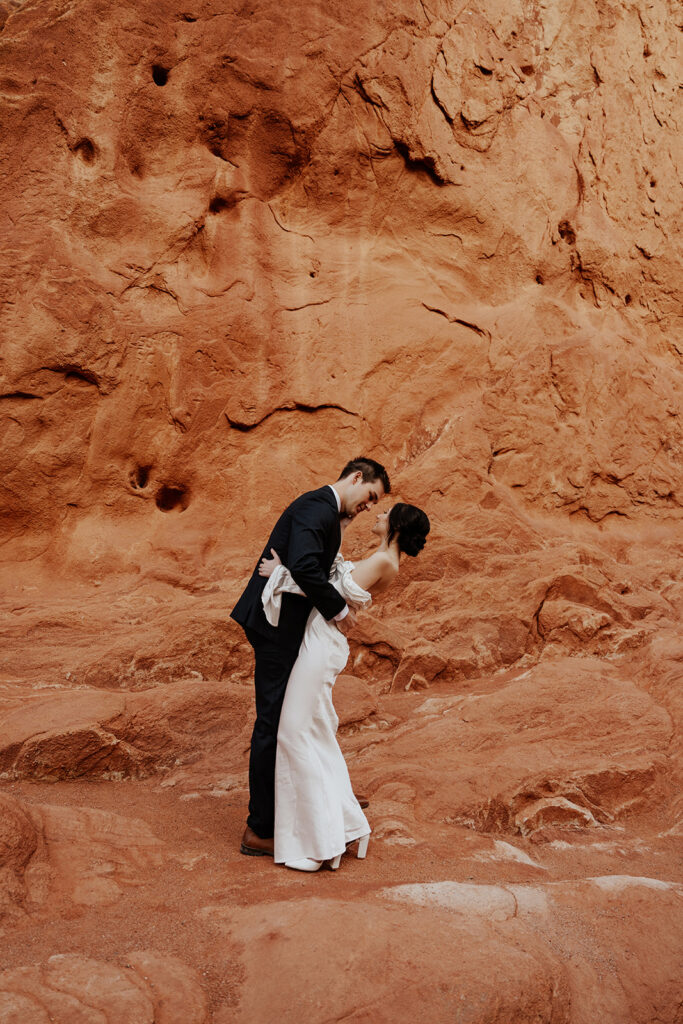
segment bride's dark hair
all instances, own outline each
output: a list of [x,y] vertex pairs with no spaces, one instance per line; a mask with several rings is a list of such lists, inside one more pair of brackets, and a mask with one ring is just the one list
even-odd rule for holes
[[425,544],[426,537],[430,530],[430,522],[425,512],[413,505],[402,503],[395,503],[389,512],[388,527],[388,538],[389,544],[397,534],[399,550],[411,556],[415,556],[421,551]]

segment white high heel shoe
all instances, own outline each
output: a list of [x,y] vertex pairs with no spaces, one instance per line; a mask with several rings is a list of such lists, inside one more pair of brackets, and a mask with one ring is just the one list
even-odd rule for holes
[[285,867],[299,871],[312,872],[318,871],[322,867],[323,861],[320,861],[308,858],[303,858],[289,862],[285,862]]
[[340,864],[342,855],[340,854],[335,857],[326,861],[320,861],[308,858],[304,858],[289,862],[285,862],[285,866],[291,869],[308,872],[314,872],[320,869],[325,862],[332,870],[337,870]]
[[358,844],[357,859],[365,859],[367,853],[370,835],[370,832],[358,838]]

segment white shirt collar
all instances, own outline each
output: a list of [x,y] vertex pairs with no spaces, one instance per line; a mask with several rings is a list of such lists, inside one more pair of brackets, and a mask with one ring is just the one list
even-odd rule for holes
[[327,486],[332,490],[336,500],[338,512],[341,513],[341,500],[336,490],[333,486],[328,484]]

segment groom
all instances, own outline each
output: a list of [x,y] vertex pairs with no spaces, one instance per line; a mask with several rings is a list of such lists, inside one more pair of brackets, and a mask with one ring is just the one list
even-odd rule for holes
[[328,621],[335,620],[340,625],[350,612],[345,600],[329,581],[330,570],[341,543],[340,519],[354,517],[377,502],[390,491],[389,478],[383,466],[369,458],[359,457],[347,463],[336,482],[301,495],[283,512],[272,532],[260,558],[270,558],[273,547],[305,596],[283,593],[278,627],[271,626],[264,614],[261,596],[267,580],[258,574],[258,564],[230,616],[242,626],[255,655],[256,720],[252,736],[249,767],[250,798],[247,825],[241,842],[241,853],[254,856],[273,855],[274,811],[274,780],[278,725],[288,679],[297,657],[310,611],[314,606]]

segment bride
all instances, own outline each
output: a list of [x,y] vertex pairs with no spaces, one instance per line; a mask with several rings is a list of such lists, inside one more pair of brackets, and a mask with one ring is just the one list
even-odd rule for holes
[[[332,686],[348,660],[349,648],[344,634],[314,608],[309,615],[301,647],[288,681],[278,729],[275,779],[274,861],[301,871],[316,871],[325,863],[336,870],[348,844],[359,839],[358,857],[365,857],[371,828],[354,795],[343,756],[336,739],[338,721],[332,701]],[[368,608],[374,595],[385,589],[398,572],[402,553],[415,557],[424,546],[430,525],[427,515],[415,506],[397,502],[389,512],[379,513],[372,531],[381,541],[374,553],[354,564],[337,554],[329,579],[352,609]],[[258,574],[269,578],[262,595],[265,616],[274,627],[278,624],[282,593],[302,593],[272,548],[273,557],[260,562]]]

